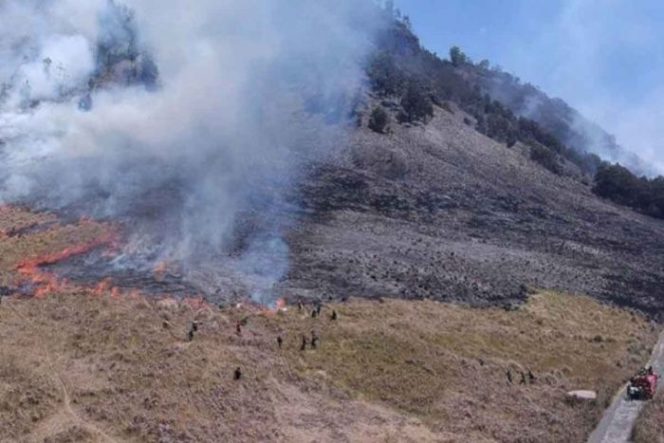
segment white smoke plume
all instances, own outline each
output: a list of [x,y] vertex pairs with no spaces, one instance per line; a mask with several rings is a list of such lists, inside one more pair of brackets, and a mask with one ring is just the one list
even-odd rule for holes
[[127,221],[133,237],[127,253],[150,260],[177,260],[189,274],[201,276],[207,272],[199,264],[214,256],[228,256],[236,243],[234,237],[241,214],[250,213],[267,223],[246,241],[233,269],[247,276],[252,291],[263,298],[287,269],[288,249],[281,235],[284,228],[273,213],[283,203],[283,193],[297,176],[303,162],[326,154],[338,144],[355,97],[363,84],[363,62],[369,50],[376,9],[370,2],[351,0],[203,0],[185,3],[172,0],[61,0],[12,0],[0,2],[0,200],[5,203],[26,202],[48,209],[76,209],[97,217],[118,217]]

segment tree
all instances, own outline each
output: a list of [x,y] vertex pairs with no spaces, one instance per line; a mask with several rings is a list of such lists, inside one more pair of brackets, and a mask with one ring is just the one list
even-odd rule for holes
[[410,83],[404,95],[400,101],[405,113],[403,120],[410,122],[421,120],[422,121],[426,121],[428,117],[433,116],[434,110],[430,98],[424,93],[423,88],[414,83]]
[[370,116],[368,127],[372,130],[378,133],[384,133],[387,126],[389,122],[389,116],[385,110],[382,107],[378,106],[373,109],[373,110]]
[[403,71],[397,65],[394,59],[389,53],[382,52],[375,55],[367,69],[367,73],[373,90],[384,96],[390,96],[399,95],[403,92],[405,80]]
[[463,51],[457,46],[453,46],[450,50],[450,59],[452,63],[455,67],[457,67],[466,63],[467,63],[467,57]]

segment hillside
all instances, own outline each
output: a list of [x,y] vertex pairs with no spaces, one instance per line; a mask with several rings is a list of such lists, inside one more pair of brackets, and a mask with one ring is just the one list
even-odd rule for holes
[[437,107],[434,118],[425,125],[392,124],[389,135],[375,133],[364,126],[355,132],[346,151],[336,160],[320,166],[302,185],[302,196],[309,213],[288,236],[295,262],[286,282],[287,293],[312,296],[386,296],[460,301],[479,305],[504,304],[525,300],[527,287],[553,289],[574,293],[583,293],[659,316],[663,305],[664,276],[659,265],[664,248],[664,223],[597,198],[583,181],[550,172],[530,159],[528,147],[520,143],[511,149],[488,138],[463,122],[468,116],[456,107],[450,112]]
[[[0,60],[17,69],[0,82],[0,236],[0,442],[414,441],[584,442],[619,386],[647,361],[664,317],[664,179],[638,178],[639,162],[571,107],[483,63],[474,64],[456,47],[446,61],[424,49],[406,21],[368,1],[253,3],[234,0],[227,12],[204,2],[190,4],[189,20],[180,20],[178,2],[136,2],[136,10],[112,1],[70,14],[57,3],[11,4],[18,15],[51,25],[41,36],[12,31],[0,46]],[[635,435],[638,441],[652,441],[663,408],[661,395],[645,411]],[[587,388],[599,394],[593,402],[570,400],[567,391]],[[632,170],[603,163],[599,152],[625,160]],[[63,40],[60,29],[76,29],[77,34]]]

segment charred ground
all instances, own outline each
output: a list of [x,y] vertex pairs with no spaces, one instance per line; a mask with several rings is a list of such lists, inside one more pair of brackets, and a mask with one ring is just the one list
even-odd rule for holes
[[449,111],[437,107],[433,119],[426,124],[391,124],[390,134],[382,135],[363,127],[355,131],[349,148],[333,161],[321,165],[300,185],[301,197],[309,212],[289,235],[294,264],[285,284],[290,293],[312,296],[384,296],[454,300],[480,305],[507,304],[525,299],[528,286],[590,294],[598,298],[658,315],[664,306],[662,295],[664,280],[660,258],[664,250],[664,223],[596,197],[588,184],[576,177],[554,174],[530,158],[530,147],[518,142],[512,149],[485,136],[463,121],[470,117],[455,106]]

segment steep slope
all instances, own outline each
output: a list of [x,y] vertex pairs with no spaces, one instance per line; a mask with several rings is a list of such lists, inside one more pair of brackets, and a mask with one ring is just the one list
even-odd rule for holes
[[523,84],[514,75],[494,70],[486,69],[481,66],[469,64],[463,68],[473,83],[479,86],[517,115],[532,119],[537,122],[540,126],[554,135],[562,142],[578,150],[594,153],[609,161],[619,162],[639,173],[654,173],[654,171],[637,156],[629,152],[618,144],[615,138],[598,125],[588,119],[561,99],[551,98],[543,92],[530,84]]
[[659,259],[664,251],[664,223],[599,199],[582,180],[553,174],[530,159],[529,148],[519,143],[511,149],[482,135],[466,123],[469,117],[458,109],[451,112],[436,107],[435,117],[426,125],[403,125],[392,123],[389,135],[376,134],[364,126],[354,132],[348,148],[337,158],[319,166],[301,186],[301,197],[309,211],[290,234],[294,263],[286,284],[293,295],[325,296],[330,295],[385,296],[458,300],[476,304],[507,303],[524,299],[527,287],[557,289],[575,293],[584,293],[659,316],[664,306],[664,276]]

